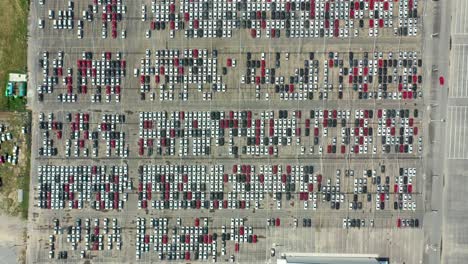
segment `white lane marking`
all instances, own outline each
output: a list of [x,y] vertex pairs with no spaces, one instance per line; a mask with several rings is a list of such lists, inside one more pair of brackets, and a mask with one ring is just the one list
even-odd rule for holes
[[462,47],[457,50],[457,60],[458,64],[457,71],[457,83],[458,83],[457,87],[453,89],[453,96],[455,97],[459,96],[461,90],[463,86],[463,83],[464,77],[459,75],[461,74],[459,73],[463,73],[464,69],[464,65],[463,64],[464,60],[463,55],[464,48]]
[[460,21],[461,19],[459,15],[459,11],[461,7],[461,5],[464,3],[461,1],[457,1],[457,12],[456,10],[457,17],[456,15],[457,19],[455,20],[456,22],[456,32],[460,32]]
[[455,155],[456,158],[460,158],[460,144],[459,144],[461,136],[460,131],[459,120],[460,122],[460,113],[459,108],[458,106],[455,110],[455,115],[454,124],[456,128],[455,131],[455,146],[456,150]]
[[462,20],[463,18],[464,25],[462,29],[461,29],[463,33],[467,32],[467,26],[466,24],[467,20],[465,15],[462,15],[467,13],[466,12],[467,6],[466,1],[458,1],[462,3],[463,7],[463,9],[459,9],[465,11],[460,16]]
[[454,63],[452,68],[451,66],[451,71],[450,75],[454,81],[454,84],[449,91],[449,98],[468,98],[468,76],[465,76],[468,71],[468,66],[465,65],[468,64],[468,45],[463,44],[461,45],[456,45],[454,52],[455,53],[454,58]]
[[[457,87],[454,87],[452,94],[453,97],[457,97],[459,93],[459,91],[463,85],[462,85],[464,77],[459,75],[460,72],[458,72],[457,77]],[[456,68],[460,69],[460,65],[461,66],[462,70],[460,71],[463,72],[463,67],[464,69],[463,63],[464,62],[459,59],[462,58],[463,60],[463,48],[461,48],[461,53],[459,48],[456,53],[459,54],[455,57],[457,57],[457,61],[458,67]],[[461,65],[459,64],[463,64]]]
[[453,148],[452,157],[457,158],[456,152],[457,148],[456,144],[457,140],[457,115],[456,106],[452,111],[452,135],[451,135],[453,139]]
[[447,121],[449,122],[448,127],[449,144],[448,149],[449,147],[448,159],[468,159],[467,149],[465,145],[468,136],[467,133],[466,124],[468,113],[468,107],[462,106],[450,106],[449,108]]
[[[458,73],[459,78],[458,79],[459,83],[456,88],[452,89],[454,90],[454,96],[456,97],[463,93],[463,87],[466,80],[463,74],[460,76]],[[461,50],[461,56],[457,56],[457,62],[460,63],[460,62],[462,63],[461,67],[462,71],[461,69],[462,74],[465,70],[465,67],[464,63],[465,59],[464,54],[465,49],[464,46]],[[460,69],[460,66],[458,66],[458,69]]]
[[[456,96],[463,96],[461,97],[467,96],[464,94],[468,94],[467,91],[467,86],[468,78],[466,78],[465,73],[464,75],[466,68],[466,58],[465,52],[467,48],[465,45],[462,50],[461,63],[462,61],[462,68],[463,70],[461,72],[462,76],[462,80],[464,80],[463,85],[462,87],[458,87],[457,91],[458,95]],[[459,72],[460,75],[460,71],[459,71],[460,67],[457,69]],[[456,59],[460,62],[460,58]]]
[[457,107],[455,112],[456,116],[455,121],[456,129],[455,134],[456,132],[456,141],[455,145],[457,150],[456,153],[456,157],[459,158],[460,156],[461,151],[460,144],[459,144],[461,136],[461,132],[459,124],[459,122],[461,118],[461,112],[459,107]]
[[[464,16],[458,16],[460,21],[464,23],[463,24],[462,26],[460,22],[460,28],[459,26],[458,32],[464,32],[464,30],[466,26],[466,22],[464,18]],[[464,1],[459,1],[460,5],[460,9],[462,8],[463,5],[464,7]],[[459,11],[460,11],[460,10],[456,10]]]
[[[456,19],[453,21],[455,22],[454,25],[454,32],[458,32],[458,20]],[[455,13],[456,18],[458,18],[458,16],[459,6],[458,8],[459,1],[457,1]]]
[[465,159],[467,156],[467,154],[465,150],[466,144],[465,146],[465,142],[467,135],[466,136],[467,117],[467,112],[468,108],[466,106],[464,109],[463,127],[463,143],[461,144],[463,149],[463,150],[462,154]]
[[[465,32],[466,27],[466,23],[465,16],[459,14],[458,16],[461,23],[462,21],[463,23],[463,25],[462,26],[460,22],[460,27],[458,28],[458,32],[463,32],[461,33]],[[457,1],[460,3],[460,10],[457,10],[459,13],[460,11],[461,10],[465,10],[466,9],[465,5],[465,1]]]
[[458,53],[457,59],[461,65],[458,68],[458,74],[460,83],[456,90],[455,97],[463,97],[466,83],[467,80],[464,73],[466,72],[466,65],[465,67],[466,56],[465,52],[466,48],[464,45]]
[[453,111],[449,106],[448,115],[449,128],[448,131],[449,138],[448,151],[449,159],[452,158],[452,138],[453,122],[452,113],[453,115]]
[[453,81],[454,85],[453,85],[452,89],[449,90],[449,97],[455,97],[458,89],[459,89],[461,83],[459,75],[459,71],[461,62],[460,63],[459,57],[460,59],[459,52],[460,47],[457,45],[456,47],[455,45],[454,52],[454,61],[453,66],[451,66],[450,76]]

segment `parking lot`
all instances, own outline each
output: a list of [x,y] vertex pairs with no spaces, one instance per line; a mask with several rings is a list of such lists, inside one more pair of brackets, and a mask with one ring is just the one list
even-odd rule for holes
[[32,155],[32,198],[30,236],[36,238],[28,248],[28,257],[31,263],[68,262],[153,262],[161,260],[194,261],[273,262],[285,252],[365,253],[378,254],[398,263],[416,263],[421,260],[425,202],[425,188],[422,161],[425,155],[427,117],[423,102],[426,66],[420,46],[422,4],[416,0],[388,1],[201,1],[149,1],[97,0],[88,2],[58,2],[35,0],[31,4],[29,63],[33,114]]

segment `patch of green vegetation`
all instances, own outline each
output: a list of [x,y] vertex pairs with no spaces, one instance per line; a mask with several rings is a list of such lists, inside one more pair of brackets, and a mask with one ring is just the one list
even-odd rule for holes
[[[21,206],[21,213],[23,218],[27,219],[28,215],[29,201],[30,175],[31,155],[31,132],[23,136],[26,143],[24,151],[24,164],[21,169],[20,181],[21,181],[19,186],[23,189],[23,201],[20,206]],[[28,131],[31,131],[31,112],[28,112],[25,117],[23,124],[28,128]]]
[[3,14],[2,19],[2,23],[0,23],[0,111],[25,111],[26,99],[21,99],[9,98],[5,96],[5,91],[9,72],[27,73],[27,23],[29,4],[29,0],[2,0],[0,3],[0,8]]

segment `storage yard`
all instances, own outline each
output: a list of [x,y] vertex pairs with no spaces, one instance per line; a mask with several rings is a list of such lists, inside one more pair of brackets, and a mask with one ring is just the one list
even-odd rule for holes
[[27,259],[29,263],[75,263],[92,262],[147,263],[159,261],[206,262],[275,263],[283,254],[292,252],[374,254],[390,259],[391,263],[427,263],[425,225],[426,213],[431,207],[430,184],[427,180],[430,112],[427,99],[433,83],[432,64],[426,64],[422,16],[428,1],[409,0],[297,1],[197,1],[123,0],[59,1],[35,0],[31,2],[28,94],[33,110],[30,221]]

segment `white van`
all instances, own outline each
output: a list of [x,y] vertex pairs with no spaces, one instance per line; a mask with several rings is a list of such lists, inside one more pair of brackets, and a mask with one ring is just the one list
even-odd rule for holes
[[38,19],[38,25],[39,29],[43,29],[44,27],[44,20],[42,19]]

